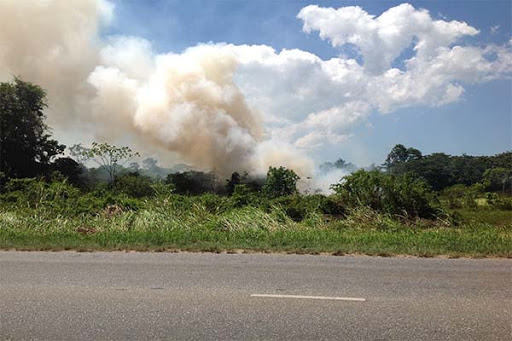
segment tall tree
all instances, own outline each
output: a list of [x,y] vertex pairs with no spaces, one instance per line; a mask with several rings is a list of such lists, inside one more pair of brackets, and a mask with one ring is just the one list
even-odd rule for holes
[[263,190],[266,195],[270,197],[276,197],[294,194],[297,190],[296,186],[297,182],[300,178],[294,171],[281,166],[282,167],[277,168],[273,167],[269,167],[265,184],[263,187]]
[[108,171],[110,183],[112,184],[119,168],[123,166],[127,161],[136,156],[140,156],[139,152],[134,152],[130,147],[119,147],[105,143],[101,143],[93,142],[91,148],[81,147],[77,149],[79,154],[85,158],[91,159]]
[[413,148],[407,148],[401,144],[396,144],[387,156],[385,161],[384,166],[388,172],[393,173],[400,172],[402,165],[407,162],[420,159],[423,157],[421,152],[417,149]]
[[52,139],[49,127],[44,123],[45,117],[44,110],[47,106],[45,93],[43,89],[36,85],[15,78],[14,83],[0,83],[0,172],[3,172],[5,177],[30,177],[38,175],[48,170],[48,166],[53,158],[64,151],[65,146]]

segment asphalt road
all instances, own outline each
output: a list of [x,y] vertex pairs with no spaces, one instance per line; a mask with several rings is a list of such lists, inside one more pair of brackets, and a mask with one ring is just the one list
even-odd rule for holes
[[[512,260],[424,259],[279,255],[151,253],[0,252],[0,340],[253,340],[512,340]],[[325,300],[279,297],[252,297],[251,294],[298,295],[359,298],[366,301]]]

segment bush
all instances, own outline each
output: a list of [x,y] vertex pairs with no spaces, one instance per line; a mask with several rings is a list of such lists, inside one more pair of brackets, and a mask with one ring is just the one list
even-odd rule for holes
[[109,206],[119,206],[124,210],[137,211],[142,205],[142,203],[136,199],[128,197],[125,195],[116,195],[110,192],[107,192],[99,196],[95,195],[95,193],[88,193],[80,197],[61,209],[61,213],[69,216],[84,215],[96,215],[101,213]]
[[400,216],[413,217],[434,218],[438,210],[433,204],[436,199],[434,193],[426,182],[408,174],[401,176],[396,176],[375,170],[371,171],[360,170],[344,178],[342,182],[331,187],[343,202],[350,207],[366,206],[378,212]]
[[477,206],[476,200],[479,192],[478,188],[474,186],[467,186],[462,184],[458,184],[444,189],[442,193],[442,198],[446,200],[448,207],[452,209],[461,208],[476,208]]
[[187,195],[198,195],[215,191],[215,178],[213,172],[207,173],[196,171],[188,171],[181,173],[176,173],[168,174],[165,181],[167,184],[171,184],[174,186],[174,190],[176,194]]
[[147,197],[155,195],[155,189],[153,188],[151,179],[148,177],[139,175],[139,173],[135,172],[121,175],[116,178],[114,184],[114,188],[118,191],[127,195],[134,198],[138,198]]
[[296,185],[298,180],[300,179],[298,175],[292,170],[287,169],[282,166],[278,168],[273,167],[269,167],[265,184],[263,187],[263,191],[266,196],[272,198],[294,194],[297,192]]
[[280,206],[291,219],[297,222],[304,220],[307,217],[313,214],[341,216],[345,214],[345,207],[342,205],[340,199],[334,196],[328,197],[323,195],[318,194],[314,195],[306,195],[308,196],[297,195],[275,198],[277,199],[272,200],[272,204]]
[[489,205],[493,208],[501,210],[512,210],[512,197],[508,197],[503,195],[499,195],[496,193],[487,193],[486,196],[487,201]]
[[117,194],[108,189],[107,184],[98,185],[94,191],[85,194],[81,193],[78,189],[70,185],[67,180],[47,182],[33,178],[27,178],[23,179],[11,179],[6,185],[5,192],[0,198],[3,203],[10,203],[16,206],[16,208],[25,207],[45,210],[53,215],[77,216],[82,215],[93,215],[101,213],[108,205],[117,205],[121,207],[125,210],[136,210],[141,206],[141,202],[135,199],[129,197],[125,194]]
[[71,199],[79,197],[81,191],[71,185],[65,180],[59,181],[47,182],[34,178],[23,178],[21,179],[13,179],[9,180],[5,187],[5,194],[1,197],[4,201],[16,203],[17,204],[35,208],[41,205],[64,205],[68,199]]
[[252,205],[253,206],[259,206],[261,201],[259,195],[252,190],[248,185],[244,184],[239,184],[234,186],[233,195],[232,193],[231,198],[232,206],[236,208]]

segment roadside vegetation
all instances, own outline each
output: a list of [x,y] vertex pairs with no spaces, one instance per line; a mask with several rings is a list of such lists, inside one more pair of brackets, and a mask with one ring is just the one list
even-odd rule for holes
[[[299,193],[296,186],[300,178],[293,170],[278,166],[270,167],[266,176],[259,177],[240,170],[223,179],[213,172],[204,172],[180,165],[175,169],[160,168],[155,159],[146,159],[141,166],[133,159],[139,155],[127,147],[118,147],[104,143],[95,143],[90,148],[78,144],[69,148],[69,158],[62,155],[66,147],[51,139],[44,121],[44,91],[37,86],[17,80],[13,83],[0,83],[1,162],[0,175],[0,248],[27,250],[139,250],[168,251],[179,250],[224,252],[272,252],[388,255],[498,257],[512,257],[512,152],[491,156],[452,156],[440,153],[423,155],[419,150],[398,145],[392,149],[382,166],[363,169],[342,160],[322,165],[321,169],[341,168],[351,173],[331,186],[331,194]],[[94,161],[97,168],[86,167]]]

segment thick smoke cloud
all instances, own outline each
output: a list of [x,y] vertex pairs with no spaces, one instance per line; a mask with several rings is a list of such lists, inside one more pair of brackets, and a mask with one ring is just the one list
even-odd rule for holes
[[[116,41],[113,46],[106,46],[107,51],[124,51],[120,44],[128,45],[131,52],[128,55],[133,61],[115,57],[113,53],[102,53],[110,57],[109,66],[98,66],[90,75],[88,81],[96,90],[95,104],[98,115],[105,113],[107,117],[101,119],[119,123],[125,130],[131,128],[137,133],[147,137],[155,144],[179,154],[183,160],[198,167],[226,172],[238,169],[251,169],[255,146],[262,137],[262,130],[258,114],[249,108],[242,94],[233,82],[233,74],[236,69],[237,63],[233,56],[210,46],[200,46],[178,54],[159,55],[148,58],[136,52],[138,44],[140,51],[147,51],[146,43],[123,38],[122,42]],[[130,69],[137,66],[136,60],[154,60],[154,64],[148,63],[147,72]]]
[[[73,130],[74,139],[83,132],[86,137],[112,142],[134,144],[136,149],[169,151],[178,155],[180,160],[205,169],[215,169],[222,173],[243,169],[260,172],[269,166],[256,148],[264,135],[259,113],[249,107],[233,79],[238,63],[233,54],[213,46],[199,46],[178,54],[155,54],[148,41],[134,37],[112,37],[102,41],[97,32],[112,18],[114,7],[109,2],[101,0],[81,0],[73,1],[51,0],[42,2],[4,1],[0,3],[0,16],[3,26],[0,36],[0,80],[8,81],[15,75],[41,85],[47,90],[50,103],[49,123],[59,131]],[[282,154],[279,160],[271,161],[288,166],[287,155]],[[298,159],[308,159],[302,155]]]
[[2,25],[0,32],[0,81],[9,81],[14,76],[20,76],[44,87],[50,98],[51,113],[49,119],[51,124],[62,121],[69,123],[83,109],[87,112],[87,102],[85,108],[79,108],[91,93],[86,81],[89,74],[98,62],[99,42],[96,38],[101,25],[108,23],[113,14],[113,7],[109,2],[84,0],[70,1],[8,1],[0,1],[0,21]]
[[[304,178],[313,174],[313,163],[306,153],[328,144],[340,144],[350,140],[354,127],[364,123],[373,112],[388,113],[402,107],[423,105],[438,106],[459,101],[468,85],[512,76],[512,44],[483,46],[457,45],[462,37],[478,35],[478,30],[463,22],[433,19],[427,10],[419,10],[408,4],[393,7],[376,17],[359,7],[325,8],[307,5],[298,15],[306,33],[317,32],[335,48],[354,46],[363,63],[353,56],[341,56],[327,60],[303,50],[275,51],[272,47],[261,45],[204,44],[191,47],[180,53],[155,53],[149,41],[136,37],[102,37],[101,30],[115,15],[114,6],[106,0],[56,0],[36,1],[0,0],[0,81],[11,81],[13,74],[38,84],[47,90],[50,104],[48,117],[57,137],[63,136],[65,144],[98,140],[131,146],[145,154],[156,154],[159,159],[186,162],[203,169],[213,169],[225,175],[237,169],[262,173],[271,165],[292,167]],[[403,62],[403,67],[393,67],[395,60],[408,48],[412,56]]]

